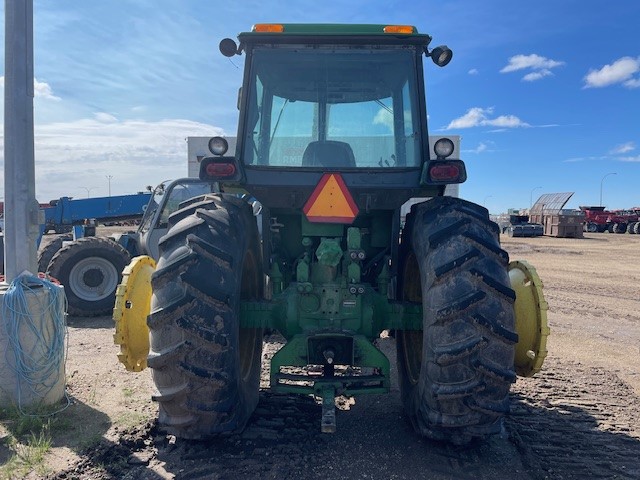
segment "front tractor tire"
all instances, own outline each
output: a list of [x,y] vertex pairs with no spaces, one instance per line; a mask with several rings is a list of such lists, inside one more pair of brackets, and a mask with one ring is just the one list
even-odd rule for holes
[[233,196],[220,195],[205,202],[200,202],[175,213],[169,221],[175,223],[160,243],[160,256],[152,281],[151,313],[147,321],[150,332],[150,352],[148,360],[157,392],[152,398],[159,403],[159,425],[161,429],[180,438],[199,439],[242,430],[258,403],[262,345],[262,329],[239,329],[240,300],[257,300],[262,298],[263,282],[260,244],[255,217],[249,204]]
[[[66,246],[62,247],[53,255],[46,268],[46,273],[57,280],[63,285],[68,304],[67,313],[73,316],[98,316],[112,313],[115,300],[115,293],[118,285],[122,280],[122,271],[128,264],[130,260],[130,255],[124,248],[110,239],[95,237],[86,237],[77,240]],[[44,265],[44,260],[40,257],[40,266]]]
[[405,411],[416,431],[425,437],[460,444],[501,431],[503,417],[509,410],[509,390],[516,377],[514,370],[514,352],[518,337],[514,330],[515,323],[513,305],[515,294],[510,286],[508,271],[508,254],[499,247],[499,227],[489,220],[486,208],[452,197],[437,197],[414,207],[408,216],[402,242],[400,287],[405,301],[421,302],[423,306],[423,331],[400,330],[396,334],[400,388]]

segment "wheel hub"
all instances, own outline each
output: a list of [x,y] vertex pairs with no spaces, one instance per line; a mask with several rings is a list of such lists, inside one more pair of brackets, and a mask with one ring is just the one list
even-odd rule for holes
[[550,331],[547,320],[548,305],[544,298],[542,290],[543,284],[534,267],[524,261],[514,261],[509,264],[509,274],[511,286],[517,295],[514,305],[515,315],[515,327],[519,338],[516,347],[514,360],[516,373],[521,376],[530,377],[540,371],[547,353],[546,346],[546,341]]
[[150,280],[156,265],[154,260],[147,256],[140,256],[134,258],[130,264],[124,269],[122,282],[116,290],[116,299],[113,314],[116,330],[114,336],[114,343],[120,345],[121,349],[118,358],[128,371],[141,371],[147,367],[147,357],[150,349],[149,338],[149,331],[146,320],[150,312],[150,307],[152,292]]
[[100,269],[96,268],[92,268],[84,272],[83,276],[83,280],[87,287],[91,288],[95,288],[103,283],[105,278],[103,273]]

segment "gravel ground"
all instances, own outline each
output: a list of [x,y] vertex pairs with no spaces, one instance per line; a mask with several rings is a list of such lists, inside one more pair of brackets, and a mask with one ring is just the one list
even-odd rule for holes
[[[546,365],[534,379],[519,379],[512,389],[512,408],[502,434],[461,448],[417,438],[403,415],[394,370],[391,394],[340,400],[337,415],[338,433],[327,435],[319,432],[320,407],[312,398],[270,394],[267,385],[267,360],[280,345],[278,336],[265,339],[262,388],[258,407],[244,433],[207,442],[185,441],[161,434],[155,426],[156,407],[149,399],[152,388],[149,372],[127,373],[115,358],[119,348],[112,344],[113,326],[110,318],[70,318],[67,387],[72,404],[63,414],[67,427],[54,435],[54,445],[48,457],[49,479],[239,479],[254,478],[461,479],[508,478],[531,479],[640,478],[640,363],[640,273],[631,258],[637,258],[640,235],[587,234],[585,239],[526,238],[501,238],[512,259],[524,259],[535,265],[545,284],[545,295],[550,305],[549,318],[552,331]],[[379,339],[379,347],[395,361],[394,338]]]

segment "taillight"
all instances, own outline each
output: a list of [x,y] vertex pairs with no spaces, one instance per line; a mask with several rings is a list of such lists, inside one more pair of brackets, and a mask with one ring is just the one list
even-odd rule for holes
[[206,175],[213,177],[231,177],[235,175],[236,171],[235,164],[231,163],[209,163],[206,167]]
[[206,157],[201,160],[199,175],[199,179],[208,181],[231,180],[239,180],[239,173],[238,166],[236,165],[234,157]]
[[446,164],[444,165],[436,165],[431,167],[429,171],[431,179],[437,181],[451,181],[459,178],[460,172],[459,168],[456,165]]
[[433,160],[424,164],[421,179],[421,185],[442,185],[463,183],[467,180],[466,168],[462,160]]

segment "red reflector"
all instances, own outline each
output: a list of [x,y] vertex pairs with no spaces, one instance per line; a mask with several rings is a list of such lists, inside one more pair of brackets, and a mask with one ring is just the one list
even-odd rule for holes
[[236,166],[232,163],[209,163],[206,167],[206,174],[211,177],[230,177],[234,175],[236,171]]
[[437,181],[444,181],[455,180],[459,178],[460,172],[459,168],[455,165],[448,164],[446,165],[438,165],[431,167],[429,171],[431,179]]

